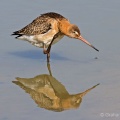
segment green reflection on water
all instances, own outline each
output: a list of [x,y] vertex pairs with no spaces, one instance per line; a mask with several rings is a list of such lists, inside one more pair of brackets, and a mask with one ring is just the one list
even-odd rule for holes
[[39,107],[44,108],[48,110],[56,111],[58,112],[70,109],[75,109],[79,107],[82,101],[82,97],[92,90],[94,88],[100,84],[98,84],[88,89],[83,92],[75,94],[69,94],[64,85],[60,83],[57,79],[53,77],[50,67],[50,64],[47,64],[48,70],[49,72],[49,76],[48,74],[44,74],[38,75],[33,78],[23,78],[17,77],[16,80],[18,81],[13,81],[13,83],[14,83],[20,87],[25,90],[26,93],[29,93],[32,98]]

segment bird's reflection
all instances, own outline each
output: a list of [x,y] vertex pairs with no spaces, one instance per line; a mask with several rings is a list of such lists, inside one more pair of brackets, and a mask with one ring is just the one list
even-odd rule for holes
[[32,98],[39,107],[44,108],[48,110],[56,111],[58,112],[74,108],[78,108],[80,105],[82,101],[82,97],[92,90],[94,88],[100,84],[98,84],[92,87],[81,93],[73,94],[69,94],[65,87],[57,80],[53,77],[50,69],[50,65],[48,63],[48,67],[49,73],[51,75],[46,74],[38,75],[33,78],[21,78],[17,77],[16,80],[18,81],[13,81],[13,83],[14,83],[20,87],[25,90],[26,93],[29,93]]

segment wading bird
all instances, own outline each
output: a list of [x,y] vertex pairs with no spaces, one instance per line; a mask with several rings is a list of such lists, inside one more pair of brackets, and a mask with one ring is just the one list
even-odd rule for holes
[[47,54],[47,62],[49,62],[50,54],[51,45],[55,44],[57,42],[65,36],[63,35],[69,36],[67,37],[78,39],[82,41],[88,45],[93,48],[97,51],[99,51],[99,50],[95,48],[95,47],[82,37],[79,28],[75,25],[70,23],[68,19],[67,19],[61,15],[57,13],[51,12],[43,14],[35,19],[29,24],[20,30],[13,32],[12,36],[13,35],[17,35],[17,37],[15,38],[23,40],[30,42],[33,45],[38,47],[43,48],[43,53],[46,54]]

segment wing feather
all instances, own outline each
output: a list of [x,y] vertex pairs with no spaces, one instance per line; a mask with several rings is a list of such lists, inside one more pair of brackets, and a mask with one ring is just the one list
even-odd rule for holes
[[48,18],[45,18],[41,16],[39,17],[32,21],[33,22],[29,24],[20,30],[19,31],[15,31],[12,35],[20,35],[18,36],[25,35],[36,35],[43,34],[50,30],[51,29],[51,25],[49,21],[48,22]]
[[57,13],[50,12],[48,13],[43,14],[35,19],[29,24],[20,30],[13,32],[12,36],[13,35],[19,35],[16,37],[19,37],[23,35],[37,35],[47,33],[51,28],[51,24],[50,20],[54,20],[52,19],[56,20],[60,20],[64,19],[68,20],[61,15]]

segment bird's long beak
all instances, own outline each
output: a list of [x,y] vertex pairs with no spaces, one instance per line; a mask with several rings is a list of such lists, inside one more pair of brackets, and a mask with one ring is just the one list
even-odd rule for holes
[[92,45],[80,35],[80,37],[78,39],[85,43],[97,51],[100,51]]

